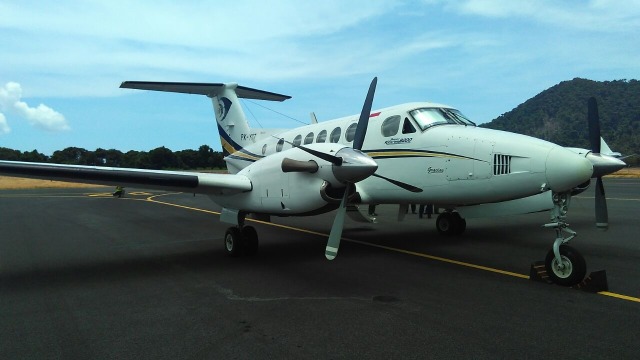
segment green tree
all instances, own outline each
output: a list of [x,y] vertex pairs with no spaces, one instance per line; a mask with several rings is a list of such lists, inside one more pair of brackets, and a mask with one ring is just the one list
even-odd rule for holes
[[163,146],[155,149],[151,150],[148,155],[149,166],[153,169],[166,169],[170,168],[174,169],[178,169],[182,167],[180,162],[177,156],[169,149]]
[[21,157],[22,155],[19,151],[3,147],[0,147],[0,160],[17,161],[22,161]]

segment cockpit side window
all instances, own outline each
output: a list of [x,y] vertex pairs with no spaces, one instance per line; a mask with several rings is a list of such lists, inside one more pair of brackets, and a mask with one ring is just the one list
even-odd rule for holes
[[381,126],[381,131],[382,135],[386,137],[393,136],[397,134],[400,126],[400,122],[401,118],[398,114],[394,116],[388,117],[388,118],[384,120]]
[[416,129],[408,118],[405,118],[403,125],[402,132],[404,134],[411,133],[415,133],[416,131]]
[[454,123],[453,120],[448,120],[440,110],[436,108],[421,108],[411,111],[410,113],[420,128],[424,130],[432,126],[450,123]]
[[476,126],[473,122],[466,117],[458,110],[449,108],[421,108],[409,112],[418,125],[423,131],[432,126],[446,124],[456,124],[468,126]]

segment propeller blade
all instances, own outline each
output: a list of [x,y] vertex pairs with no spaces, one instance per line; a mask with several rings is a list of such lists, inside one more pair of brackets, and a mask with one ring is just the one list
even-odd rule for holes
[[354,149],[361,150],[363,145],[368,125],[369,118],[371,111],[373,99],[377,82],[377,77],[374,77],[370,85],[360,116],[358,124],[356,130],[354,138],[353,147]]
[[608,213],[605,192],[603,184],[602,177],[597,178],[595,193],[595,199],[596,221],[596,227],[605,229],[608,228]]
[[401,182],[400,181],[388,178],[374,173],[372,176],[373,176],[386,180],[391,183],[406,190],[416,193],[422,192],[424,190],[423,189],[416,187],[412,185]]
[[335,217],[327,244],[325,252],[325,257],[329,260],[333,260],[337,255],[340,243],[346,212],[346,204],[350,191],[350,186],[353,185],[348,184]]
[[291,142],[287,141],[288,140],[280,139],[287,143],[302,150],[319,158],[327,161],[333,164],[338,166],[342,165],[343,161],[344,160],[340,157],[339,157],[321,152],[305,147],[301,145],[296,145]]
[[601,136],[598,109],[597,103],[595,98],[591,97],[588,101],[588,120],[589,138],[591,149],[593,153],[601,153]]

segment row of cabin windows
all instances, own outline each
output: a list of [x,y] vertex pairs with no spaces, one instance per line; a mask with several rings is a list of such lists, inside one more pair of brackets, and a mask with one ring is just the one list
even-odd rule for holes
[[[396,135],[400,128],[401,116],[395,115],[384,120],[381,126],[381,132],[383,136],[387,137]],[[345,133],[345,138],[347,142],[352,142],[354,139],[357,126],[357,123],[352,123],[347,129]],[[402,130],[403,134],[413,133],[417,131],[408,118],[405,118],[403,123]],[[331,131],[329,138],[329,142],[336,143],[339,141],[341,134],[341,127],[337,127]],[[315,143],[325,143],[327,138],[327,130],[321,130],[315,139]],[[304,145],[313,143],[315,133],[311,132],[304,137]],[[292,142],[294,146],[299,146],[302,142],[302,135],[297,135]],[[278,152],[282,151],[285,141],[284,139],[280,139],[276,146],[276,151]],[[266,152],[267,144],[265,144],[262,150],[263,156]]]

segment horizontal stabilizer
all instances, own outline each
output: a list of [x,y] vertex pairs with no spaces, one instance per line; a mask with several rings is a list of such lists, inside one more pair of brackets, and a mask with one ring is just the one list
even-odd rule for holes
[[121,84],[120,88],[170,92],[205,95],[205,96],[212,97],[223,91],[224,88],[235,87],[236,94],[240,98],[275,101],[283,101],[291,98],[290,96],[274,93],[232,84],[216,83],[197,83],[175,82],[160,82],[138,81],[126,81]]

